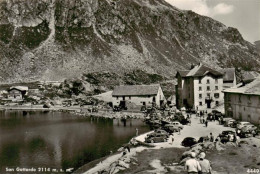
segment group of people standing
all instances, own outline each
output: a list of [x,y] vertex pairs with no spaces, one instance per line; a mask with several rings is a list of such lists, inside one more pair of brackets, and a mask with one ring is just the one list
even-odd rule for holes
[[186,161],[184,167],[188,174],[211,174],[212,170],[211,165],[209,160],[205,159],[206,155],[204,152],[201,152],[196,159],[196,154],[195,152],[191,152],[190,156],[191,158]]

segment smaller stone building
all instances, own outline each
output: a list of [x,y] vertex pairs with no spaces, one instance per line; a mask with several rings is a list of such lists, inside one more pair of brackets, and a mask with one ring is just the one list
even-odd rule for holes
[[119,106],[119,105],[123,107],[128,105],[145,106],[152,106],[153,103],[157,105],[157,106],[161,106],[165,101],[165,97],[161,88],[159,84],[155,85],[134,85],[120,86],[116,86],[112,94],[112,101],[114,106]]
[[23,100],[25,95],[26,95],[28,91],[28,87],[24,86],[12,86],[8,91],[8,100],[17,101],[21,101]]
[[243,121],[248,121],[254,124],[260,124],[260,76],[253,81],[247,84],[243,83],[240,84],[235,87],[224,90],[224,92],[225,114],[230,117],[232,117],[238,120]]

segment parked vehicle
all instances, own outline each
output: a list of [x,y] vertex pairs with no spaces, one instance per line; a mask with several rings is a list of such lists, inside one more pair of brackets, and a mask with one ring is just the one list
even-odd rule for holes
[[252,124],[248,122],[242,121],[243,122],[239,122],[237,125],[237,128],[239,129],[243,129],[241,128],[247,125],[252,125]]
[[225,143],[231,141],[233,141],[234,137],[235,135],[236,137],[236,133],[235,132],[231,130],[226,130],[228,131],[224,131],[219,135],[221,143]]
[[212,114],[220,113],[221,115],[221,112],[217,110],[212,110]]
[[229,119],[225,119],[227,120],[223,119],[225,120],[224,125],[224,126],[231,127],[231,126],[233,123],[233,122],[237,121],[231,118]]
[[167,142],[167,137],[163,136],[165,135],[159,134],[155,134],[155,136],[147,137],[145,138],[145,142],[148,143],[156,143],[163,142]]
[[230,127],[235,128],[237,127],[238,121],[235,121],[231,123],[230,126]]
[[167,124],[165,125],[164,125],[162,129],[170,133],[178,132],[179,131],[179,127],[175,125],[171,124]]
[[243,127],[242,128],[240,133],[240,137],[245,138],[254,136],[258,134],[258,128],[256,126],[252,125],[247,125]]
[[182,146],[186,147],[190,147],[196,144],[197,144],[197,140],[195,138],[191,137],[188,137],[184,138],[184,139],[181,143]]
[[158,129],[154,131],[154,132],[147,135],[149,137],[153,137],[159,134],[166,137],[166,138],[170,136],[169,135],[166,131],[161,129]]
[[205,137],[200,137],[198,141],[198,143],[202,143],[205,142],[210,141],[210,138],[207,136],[203,136]]
[[183,129],[183,125],[179,122],[177,121],[175,121],[171,123],[173,125],[181,129]]

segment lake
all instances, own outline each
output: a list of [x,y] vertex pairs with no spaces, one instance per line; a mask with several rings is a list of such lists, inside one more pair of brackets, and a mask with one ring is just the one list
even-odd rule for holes
[[45,170],[49,168],[56,170],[72,168],[76,169],[85,164],[96,159],[103,157],[111,153],[110,151],[114,152],[124,144],[128,142],[136,133],[136,128],[142,133],[149,131],[149,127],[141,120],[131,119],[133,120],[127,120],[125,124],[120,120],[101,118],[94,118],[77,116],[69,113],[54,112],[14,111],[0,111],[0,165],[1,169],[0,173],[5,173],[7,169],[13,169],[18,167],[23,168],[41,168]]

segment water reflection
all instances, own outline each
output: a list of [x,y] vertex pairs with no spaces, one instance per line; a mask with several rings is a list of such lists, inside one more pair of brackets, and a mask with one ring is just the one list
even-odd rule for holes
[[111,151],[115,151],[123,144],[129,141],[135,134],[135,130],[137,127],[140,133],[148,131],[148,127],[140,120],[115,120],[99,118],[87,118],[79,117],[66,113],[59,113],[51,112],[47,113],[39,112],[24,112],[6,111],[5,113],[1,112],[0,115],[0,165],[1,169],[0,173],[3,173],[5,167],[57,167],[65,169],[70,167],[77,168],[86,163],[109,154]]

